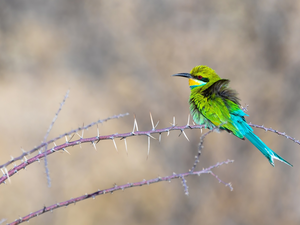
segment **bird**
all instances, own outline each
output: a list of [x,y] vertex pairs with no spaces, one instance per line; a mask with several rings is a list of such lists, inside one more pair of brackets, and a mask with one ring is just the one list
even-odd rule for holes
[[292,167],[293,165],[288,162],[268,147],[258,136],[254,134],[253,130],[246,121],[245,116],[248,116],[241,107],[240,100],[236,91],[228,87],[230,80],[226,79],[221,79],[215,71],[206,65],[200,65],[195,67],[188,73],[179,73],[172,75],[189,79],[190,93],[189,103],[190,105],[190,112],[195,123],[199,125],[205,125],[206,128],[211,129],[224,130],[243,140],[247,139],[268,159],[270,164],[274,167],[274,159],[278,160]]

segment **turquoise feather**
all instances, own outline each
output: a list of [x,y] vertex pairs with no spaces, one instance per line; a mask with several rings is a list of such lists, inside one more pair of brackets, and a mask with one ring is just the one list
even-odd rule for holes
[[292,166],[292,165],[268,147],[258,136],[253,133],[253,129],[242,119],[243,114],[246,115],[242,110],[239,110],[237,114],[238,115],[231,115],[231,117],[235,124],[241,132],[245,138],[246,138],[263,154],[269,161],[272,166],[276,166],[274,164],[274,160],[272,159],[276,159],[290,166]]

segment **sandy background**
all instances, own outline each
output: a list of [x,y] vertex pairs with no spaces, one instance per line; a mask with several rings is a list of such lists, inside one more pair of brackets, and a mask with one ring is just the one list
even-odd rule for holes
[[[249,104],[248,121],[277,129],[300,139],[299,117],[300,109],[300,2],[289,0],[238,1],[234,0],[222,1],[190,0],[138,1],[62,0],[43,1],[37,0],[7,1],[1,0],[0,5],[0,135],[0,165],[21,153],[21,147],[28,151],[41,142],[65,94],[70,88],[70,94],[50,134],[49,139],[82,125],[120,113],[131,113],[128,117],[108,122],[100,127],[100,135],[132,131],[134,113],[138,119],[139,130],[151,130],[149,115],[150,110],[160,128],[169,126],[174,115],[179,126],[187,122],[189,88],[186,80],[171,77],[173,73],[188,72],[196,65],[203,64],[214,68],[220,76],[231,80],[231,87],[238,91],[243,105]],[[274,134],[256,130],[257,134],[275,151],[293,164],[293,169],[277,161],[274,169],[259,151],[247,141],[242,141],[226,133],[213,133],[207,137],[198,169],[229,159],[235,159],[234,163],[214,170],[222,179],[233,184],[233,193],[210,175],[187,178],[190,195],[185,197],[180,180],[116,192],[68,206],[31,220],[30,224],[201,224],[300,224],[300,176],[300,146]],[[0,219],[5,218],[9,222],[48,205],[118,184],[139,181],[186,171],[192,166],[201,133],[197,130],[187,131],[190,143],[173,131],[168,138],[163,135],[161,144],[152,140],[150,156],[147,160],[147,137],[135,137],[127,140],[129,155],[125,152],[124,142],[116,140],[120,152],[115,151],[112,141],[104,141],[97,144],[98,152],[89,144],[68,149],[71,154],[58,153],[48,156],[52,187],[48,189],[43,164],[35,163],[11,178],[12,183],[0,186]],[[85,132],[85,137],[96,136],[96,127]]]

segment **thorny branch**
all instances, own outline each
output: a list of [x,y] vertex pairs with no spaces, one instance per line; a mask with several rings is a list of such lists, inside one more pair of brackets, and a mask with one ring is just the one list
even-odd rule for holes
[[105,119],[96,121],[89,124],[85,126],[83,126],[60,135],[57,137],[45,143],[42,143],[38,146],[33,148],[32,150],[28,151],[27,152],[22,149],[23,152],[24,153],[19,156],[14,158],[13,157],[7,162],[1,165],[0,164],[0,169],[3,168],[4,168],[13,163],[19,160],[21,160],[25,157],[37,151],[45,146],[55,142],[56,141],[63,138],[63,137],[71,135],[80,131],[86,130],[91,127],[97,124],[101,124],[110,120],[115,119],[121,118],[126,116],[130,114],[128,113],[124,113],[126,114],[121,114],[112,116]]
[[204,146],[203,145],[204,139],[207,135],[213,131],[214,130],[209,130],[209,131],[205,133],[205,134],[200,137],[200,142],[198,148],[198,152],[196,156],[195,155],[195,159],[192,169],[189,171],[193,172],[194,172],[194,171],[196,167],[199,162],[200,154],[201,156],[201,151]]
[[[194,129],[200,129],[204,128],[204,125],[186,125],[184,126],[173,126],[166,128],[147,131],[134,131],[129,133],[117,134],[106,135],[102,136],[98,136],[87,138],[80,137],[80,139],[73,141],[67,141],[63,144],[55,146],[52,148],[44,152],[40,152],[35,156],[31,158],[27,159],[25,156],[23,160],[22,159],[23,162],[18,165],[15,165],[12,169],[8,171],[6,170],[2,171],[3,175],[0,179],[0,184],[4,183],[7,179],[15,174],[22,169],[24,169],[29,165],[35,162],[39,162],[45,155],[49,155],[60,150],[66,151],[66,148],[73,146],[79,145],[85,143],[97,143],[102,140],[110,140],[115,141],[113,140],[117,138],[122,140],[123,139],[134,136],[143,136],[152,137],[151,133],[152,134],[158,134],[161,136],[162,133],[168,133],[171,131],[175,130]],[[149,148],[149,143],[148,146]]]
[[[187,129],[202,129],[206,127],[203,125],[192,125],[176,126],[173,118],[173,123],[171,127],[159,129],[152,128],[154,129],[147,131],[135,131],[137,128],[137,123],[135,119],[134,123],[134,127],[132,132],[120,134],[114,134],[102,136],[96,135],[98,136],[88,138],[84,138],[79,135],[80,139],[73,141],[67,141],[63,144],[56,146],[42,153],[42,152],[31,158],[27,159],[23,152],[22,157],[20,156],[11,160],[1,166],[0,167],[3,175],[0,179],[0,184],[5,183],[5,181],[22,169],[24,169],[29,165],[37,161],[39,162],[45,155],[49,155],[57,151],[61,150],[67,152],[66,148],[69,147],[79,145],[83,143],[92,143],[95,148],[95,144],[102,140],[112,140],[117,151],[117,148],[114,139],[124,140],[126,149],[127,149],[127,145],[126,138],[134,136],[148,136],[148,153],[149,155],[150,142],[150,138],[155,138],[150,134],[159,134],[159,142],[161,139],[161,134],[166,132],[169,136],[169,132],[174,130],[178,130],[182,133]],[[266,127],[249,123],[250,126],[262,129],[273,132],[277,134],[285,137],[291,140],[300,145],[300,142],[294,138],[289,136],[282,132],[280,132],[271,128],[266,128]],[[84,127],[89,127],[98,123],[101,123],[110,119],[120,118],[128,114],[122,114],[102,120],[99,120]],[[2,166],[11,164],[12,160],[16,161],[18,159],[22,159],[22,163],[16,165],[8,171],[6,167]],[[193,171],[199,160],[198,159],[201,153],[201,139],[199,144],[198,154],[195,158],[195,162],[193,166],[191,171]],[[67,134],[71,134],[84,128],[79,128],[69,132]],[[27,151],[26,155],[30,153],[32,150],[28,152]]]
[[267,128],[262,125],[260,125],[252,124],[250,121],[249,126],[265,130],[265,131],[269,131],[277,134],[281,136],[283,136],[290,140],[291,140],[296,143],[300,145],[300,141],[288,135],[287,136],[285,132],[281,132],[277,130],[271,128]]
[[[46,141],[51,130],[55,122],[58,117],[59,114],[69,95],[69,90],[68,90],[60,106],[53,119],[47,131],[45,136],[44,137],[43,143],[46,143],[46,145],[44,147],[44,151],[46,151],[48,146],[48,144],[46,142]],[[51,181],[49,172],[47,156],[46,154],[44,158],[45,170],[47,179],[48,187],[52,186],[51,185]]]
[[[83,138],[83,131],[94,125],[110,120],[126,116],[127,114],[121,114],[119,115],[113,116],[103,120],[99,120],[90,124],[68,132],[53,139],[27,152],[23,152],[21,156],[12,159],[6,163],[0,166],[3,175],[0,179],[0,184],[5,183],[5,181],[22,169],[24,169],[29,165],[57,151],[61,150],[69,153],[66,148],[84,143],[92,143],[95,148],[97,143],[102,140],[112,140],[117,151],[115,140],[116,138],[124,141],[126,150],[127,152],[127,145],[126,138],[134,136],[141,136],[143,135],[148,137],[148,156],[150,149],[150,139],[153,138],[152,134],[159,134],[159,140],[160,142],[162,133],[167,133],[169,136],[170,131],[179,130],[180,134],[184,134],[185,138],[188,140],[184,130],[189,129],[201,129],[206,127],[203,125],[189,125],[189,118],[187,124],[183,126],[176,126],[174,116],[172,126],[160,129],[156,129],[158,123],[154,125],[151,113],[150,116],[152,126],[152,130],[146,131],[139,131],[136,119],[134,119],[134,124],[133,131],[131,132],[120,134],[115,134],[100,136],[99,131],[97,126],[97,136],[88,138]],[[189,172],[163,177],[159,177],[154,179],[133,183],[129,183],[122,185],[115,185],[114,187],[103,190],[99,190],[93,193],[81,196],[46,207],[16,220],[9,224],[18,224],[29,220],[32,218],[47,212],[52,211],[58,208],[90,198],[94,198],[99,195],[133,187],[141,186],[163,181],[169,181],[172,179],[181,179],[185,194],[189,195],[187,183],[185,177],[192,175],[199,175],[204,173],[208,173],[215,177],[219,182],[232,189],[231,183],[227,183],[223,181],[216,175],[212,171],[212,169],[224,164],[227,164],[233,162],[233,160],[228,160],[207,168],[200,171],[194,171],[199,161],[199,159],[203,145],[204,138],[214,130],[211,130],[201,136],[197,155],[195,156],[195,160],[192,168]],[[249,123],[250,126],[273,132],[283,136],[293,141],[298,144],[300,144],[299,140],[291,137],[282,132],[262,126]],[[53,143],[54,147],[43,152],[41,151],[36,155],[28,159],[25,157],[36,151],[43,147],[47,147],[49,143]],[[15,165],[11,170],[7,171],[7,166],[18,160],[22,160],[22,163]],[[66,138],[66,143],[56,146],[55,141],[64,137]],[[74,136],[76,133],[80,138],[74,141],[70,141]],[[68,140],[67,136],[71,135],[73,134],[72,138]],[[82,130],[82,135],[77,134]]]
[[188,194],[188,186],[187,188],[185,177],[193,175],[197,175],[199,176],[202,174],[211,174],[218,179],[218,181],[229,187],[232,192],[233,189],[230,183],[226,183],[220,180],[211,170],[222,165],[232,163],[234,160],[227,160],[204,169],[200,171],[189,172],[185,173],[177,174],[173,173],[173,175],[162,177],[158,177],[154,179],[139,181],[141,182],[129,183],[121,185],[116,185],[113,187],[107,189],[99,190],[89,194],[87,194],[61,202],[49,206],[45,206],[41,209],[37,211],[20,218],[9,224],[10,225],[16,225],[28,221],[33,218],[50,211],[50,212],[61,207],[65,207],[69,205],[86,199],[93,198],[93,199],[97,196],[106,194],[107,193],[112,193],[115,191],[124,190],[128,188],[137,187],[147,185],[164,181],[168,181],[169,182],[173,179],[182,179],[183,184],[185,189],[185,194]]

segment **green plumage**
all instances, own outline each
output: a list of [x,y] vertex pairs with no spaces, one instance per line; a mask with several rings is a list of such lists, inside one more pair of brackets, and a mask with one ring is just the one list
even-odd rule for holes
[[229,80],[220,78],[212,69],[206,66],[197,66],[189,73],[181,73],[174,75],[189,78],[189,80],[191,91],[189,103],[190,103],[190,109],[194,122],[200,125],[205,125],[209,130],[217,127],[222,130],[232,133],[240,139],[244,139],[246,138],[261,151],[264,156],[269,160],[270,164],[274,166],[273,158],[292,166],[292,165],[274,152],[257,137],[253,132],[253,130],[247,123],[244,116],[248,116],[240,107],[239,99],[236,92],[228,87]]
[[234,134],[238,137],[243,139],[244,137],[231,119],[231,114],[240,110],[239,105],[239,100],[237,97],[237,93],[227,88],[229,80],[221,79],[210,85],[206,85],[198,87],[192,88],[190,96],[190,110],[194,120],[198,124],[205,125],[211,129],[217,126],[221,126],[220,128],[224,129]]

